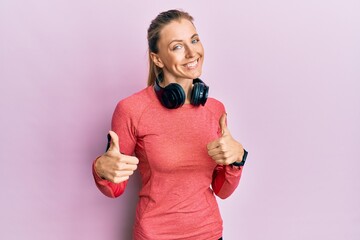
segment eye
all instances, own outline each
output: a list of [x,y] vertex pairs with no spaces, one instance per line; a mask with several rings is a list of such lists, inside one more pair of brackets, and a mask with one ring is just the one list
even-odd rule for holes
[[191,43],[192,42],[194,44],[199,42],[200,40],[198,38],[192,39]]
[[173,49],[173,50],[177,50],[182,49],[182,45],[178,44],[174,46]]

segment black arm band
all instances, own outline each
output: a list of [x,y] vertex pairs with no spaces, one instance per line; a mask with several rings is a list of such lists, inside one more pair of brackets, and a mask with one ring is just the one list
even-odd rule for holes
[[244,148],[244,153],[242,159],[242,161],[240,162],[235,162],[231,164],[231,165],[239,167],[241,166],[245,166],[243,165],[245,164],[248,153]]

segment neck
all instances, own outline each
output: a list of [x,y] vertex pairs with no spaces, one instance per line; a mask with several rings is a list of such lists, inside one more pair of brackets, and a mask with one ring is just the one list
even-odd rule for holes
[[188,79],[186,80],[185,80],[177,82],[180,86],[181,85],[184,90],[184,91],[186,95],[186,97],[185,104],[189,104],[190,103],[192,87],[193,80],[192,79]]
[[183,89],[186,95],[185,105],[190,103],[192,87],[193,85],[193,79],[178,79],[170,80],[166,78],[164,78],[162,82],[159,84],[163,87],[167,87],[166,86],[172,83],[176,83],[180,85]]

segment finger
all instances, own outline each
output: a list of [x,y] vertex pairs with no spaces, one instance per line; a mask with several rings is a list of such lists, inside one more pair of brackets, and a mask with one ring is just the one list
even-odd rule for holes
[[222,135],[226,134],[227,132],[227,127],[226,123],[227,115],[226,113],[223,113],[219,120],[220,127]]
[[[112,164],[112,168],[114,171],[131,170],[136,170],[137,168],[137,164],[129,163],[127,163],[123,162],[120,158],[120,161],[114,162],[113,166]],[[122,156],[124,156],[123,154]]]
[[215,149],[219,148],[220,150],[224,151],[228,148],[225,146],[229,145],[227,143],[227,139],[223,136],[221,137],[216,140],[212,142],[208,143],[207,148],[209,150]]
[[218,159],[214,159],[215,162],[220,165],[229,165],[235,161],[235,159],[233,158],[221,158],[221,157]]
[[129,170],[133,171],[137,169],[137,165],[135,164],[121,163],[117,165],[116,169],[121,170]]
[[109,131],[108,138],[109,145],[109,149],[107,150],[112,151],[116,151],[120,152],[119,141],[118,135],[113,131]]
[[123,163],[135,165],[137,165],[139,162],[138,158],[133,156],[122,155],[121,159],[119,160]]
[[225,154],[224,153],[221,153],[217,154],[213,156],[212,155],[212,159],[217,160],[225,160],[226,158]]
[[215,149],[220,147],[220,144],[219,139],[216,140],[207,144],[207,149],[210,150]]
[[222,166],[226,165],[230,165],[230,163],[224,160],[220,160],[215,162],[219,165],[224,165]]
[[225,165],[224,162],[226,162],[222,159],[218,160],[215,160],[215,163],[219,165]]
[[224,153],[224,151],[222,151],[219,147],[217,148],[216,148],[208,150],[208,155],[212,157],[216,155]]
[[135,171],[127,170],[124,170],[120,171],[115,171],[115,177],[122,177],[131,176],[134,172]]
[[123,177],[116,177],[111,180],[109,180],[117,184],[125,181],[129,179],[129,176],[125,176]]

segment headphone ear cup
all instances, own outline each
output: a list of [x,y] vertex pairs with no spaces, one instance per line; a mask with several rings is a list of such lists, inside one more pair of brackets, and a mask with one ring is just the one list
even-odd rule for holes
[[171,83],[173,84],[170,84],[164,88],[164,91],[161,97],[161,101],[165,107],[169,108],[170,109],[174,109],[179,107],[183,105],[185,101],[186,96],[184,91],[180,85],[175,83]]
[[200,104],[200,97],[202,90],[203,92],[203,87],[201,83],[194,83],[193,88],[191,94],[191,104],[195,106],[199,106]]
[[196,82],[193,87],[191,97],[191,104],[195,106],[199,106],[200,104],[204,106],[207,100],[208,94],[208,86],[206,85],[201,81],[200,82]]

